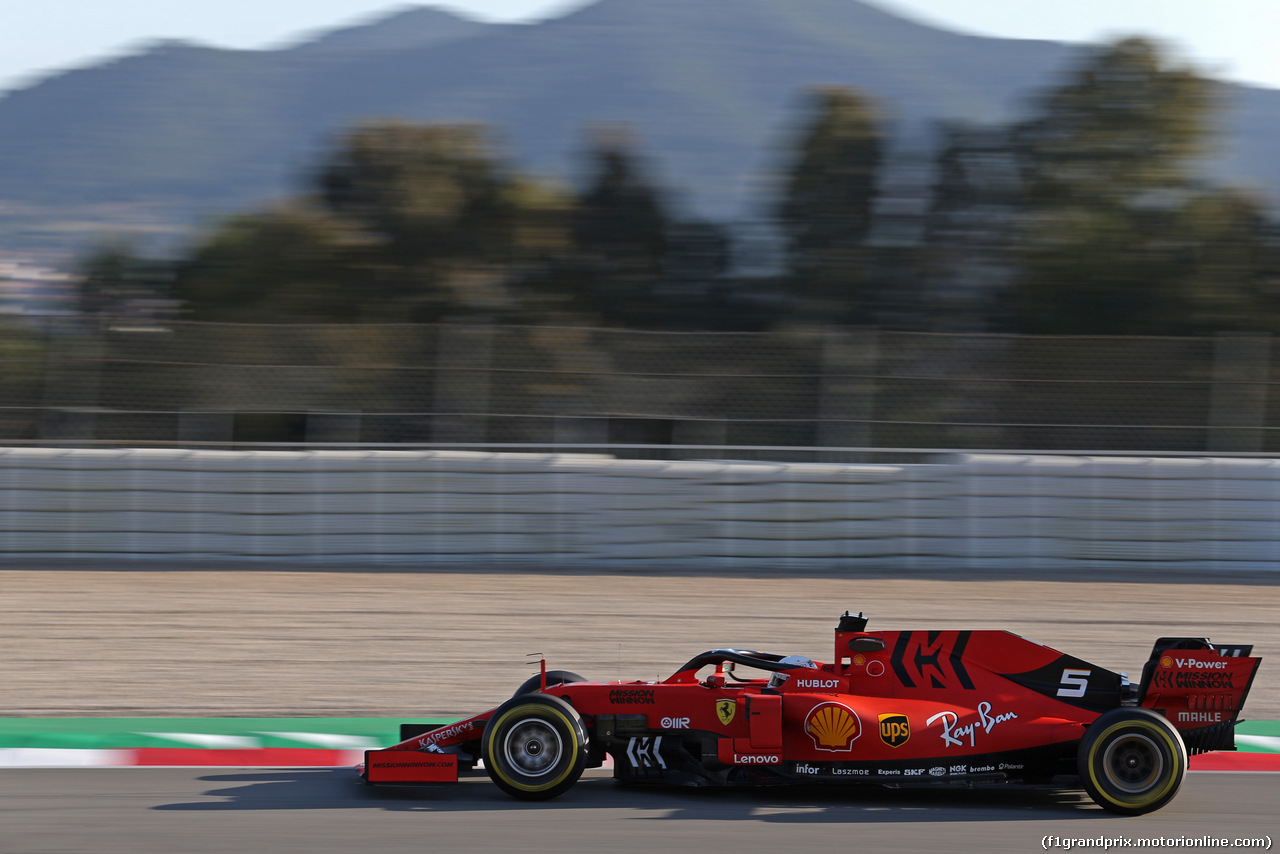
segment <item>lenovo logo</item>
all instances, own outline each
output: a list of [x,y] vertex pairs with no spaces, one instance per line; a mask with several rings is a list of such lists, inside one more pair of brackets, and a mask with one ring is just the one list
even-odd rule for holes
[[765,755],[761,754],[753,755],[741,755],[735,753],[733,759],[734,764],[752,764],[775,765],[780,764],[780,756],[776,755]]

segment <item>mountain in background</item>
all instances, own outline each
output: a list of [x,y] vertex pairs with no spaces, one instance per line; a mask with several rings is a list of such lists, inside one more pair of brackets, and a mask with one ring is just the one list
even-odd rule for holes
[[295,46],[285,49],[296,55],[300,55],[349,51],[382,51],[404,49],[425,49],[478,35],[487,30],[499,29],[501,25],[487,24],[439,9],[423,7],[409,7],[401,11],[383,15],[367,24],[331,30],[299,40]]
[[[561,18],[530,25],[488,25],[434,9],[411,9],[363,26],[331,32],[302,44],[275,51],[232,51],[179,43],[162,43],[144,53],[56,76],[0,98],[0,246],[77,246],[105,227],[177,239],[203,218],[300,192],[334,135],[363,119],[397,117],[418,121],[488,122],[522,170],[573,181],[589,126],[630,125],[659,183],[670,190],[687,214],[734,220],[763,214],[771,174],[784,165],[780,148],[793,132],[803,91],[817,84],[858,87],[879,99],[898,149],[926,156],[935,120],[998,122],[1020,116],[1036,90],[1052,84],[1079,48],[1051,42],[969,37],[915,23],[851,0],[602,0]],[[1213,178],[1257,187],[1273,201],[1280,199],[1280,161],[1270,151],[1280,132],[1280,91],[1224,85],[1223,148],[1209,166]]]

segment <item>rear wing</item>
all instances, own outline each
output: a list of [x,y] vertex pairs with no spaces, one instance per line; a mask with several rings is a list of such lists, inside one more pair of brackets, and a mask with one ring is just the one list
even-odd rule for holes
[[1155,643],[1150,657],[1144,665],[1139,691],[1139,705],[1162,713],[1181,733],[1189,753],[1194,754],[1214,750],[1235,750],[1234,728],[1252,684],[1260,659],[1252,656],[1252,644],[1214,644],[1205,638],[1160,638]]

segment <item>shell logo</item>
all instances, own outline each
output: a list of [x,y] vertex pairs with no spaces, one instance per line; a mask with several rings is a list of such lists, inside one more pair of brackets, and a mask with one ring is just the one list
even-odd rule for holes
[[1169,668],[1173,666],[1173,662],[1172,658],[1168,656],[1161,657],[1160,663],[1162,667]]
[[812,738],[817,749],[830,752],[847,752],[852,750],[852,742],[860,736],[861,732],[860,720],[853,710],[841,704],[829,702],[817,705],[811,710],[804,723],[804,730]]
[[853,664],[856,666],[860,666],[864,665],[866,661],[865,656],[861,654],[856,654],[853,659]]

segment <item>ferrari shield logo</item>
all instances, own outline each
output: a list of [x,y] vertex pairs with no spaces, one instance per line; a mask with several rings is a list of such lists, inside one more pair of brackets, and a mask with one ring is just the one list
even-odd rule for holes
[[910,734],[909,720],[906,715],[898,714],[880,714],[879,721],[880,737],[884,743],[891,747],[896,748],[904,744],[909,740]]
[[734,718],[736,711],[736,703],[732,700],[721,700],[716,702],[716,710],[718,718],[723,725],[729,725]]

